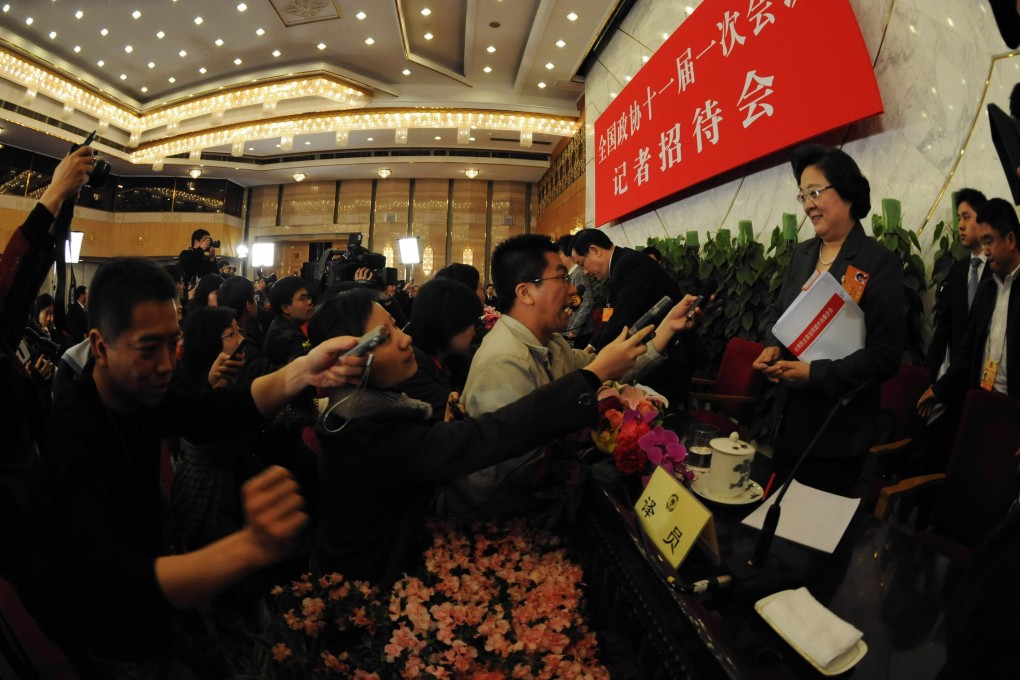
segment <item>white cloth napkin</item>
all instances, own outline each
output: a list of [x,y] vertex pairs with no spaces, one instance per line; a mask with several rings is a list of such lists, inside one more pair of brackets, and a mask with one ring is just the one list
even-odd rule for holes
[[815,599],[805,587],[785,591],[761,607],[761,615],[789,641],[799,651],[812,659],[823,668],[829,665],[832,661],[852,648],[863,637],[863,633],[838,617]]

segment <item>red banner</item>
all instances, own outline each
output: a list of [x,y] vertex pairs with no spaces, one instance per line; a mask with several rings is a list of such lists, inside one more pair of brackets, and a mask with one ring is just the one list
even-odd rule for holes
[[638,72],[595,123],[595,225],[602,225],[676,192],[785,147],[883,111],[881,97],[867,49],[848,0],[705,0]]

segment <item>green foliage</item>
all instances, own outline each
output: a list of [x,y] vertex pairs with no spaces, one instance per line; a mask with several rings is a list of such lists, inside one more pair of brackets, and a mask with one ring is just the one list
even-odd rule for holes
[[955,262],[968,256],[968,251],[960,242],[958,229],[946,225],[944,221],[940,221],[935,227],[933,238],[936,248],[934,255],[930,282],[935,294],[936,301],[932,320],[933,328],[938,322],[939,307],[938,302],[941,297],[946,280],[950,269]]
[[903,264],[904,280],[904,291],[907,307],[907,334],[904,361],[918,366],[923,363],[925,346],[925,317],[923,296],[927,289],[927,280],[924,263],[920,256],[920,245],[915,232],[904,229],[902,225],[899,200],[894,199],[882,199],[882,215],[872,214],[872,229],[874,237],[895,253]]

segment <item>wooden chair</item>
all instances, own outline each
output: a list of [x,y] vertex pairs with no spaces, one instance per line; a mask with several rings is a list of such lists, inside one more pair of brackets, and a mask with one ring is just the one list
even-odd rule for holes
[[762,344],[735,337],[730,339],[724,352],[718,374],[715,379],[693,378],[688,396],[688,412],[695,420],[714,425],[719,429],[720,435],[724,436],[736,431],[743,437],[754,414],[754,403],[764,383],[764,378],[760,372],[753,369],[752,364],[765,348]]
[[1004,517],[1020,491],[1016,453],[1020,445],[1020,399],[975,388],[966,395],[959,427],[946,472],[909,478],[881,490],[874,513],[879,519],[885,520],[890,512],[892,502],[931,486],[942,484],[931,514],[930,528],[917,533],[918,538],[930,543],[953,560],[963,561]]

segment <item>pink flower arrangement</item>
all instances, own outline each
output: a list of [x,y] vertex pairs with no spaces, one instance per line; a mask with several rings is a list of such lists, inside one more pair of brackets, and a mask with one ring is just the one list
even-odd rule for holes
[[439,678],[483,680],[574,678],[609,679],[609,672],[597,662],[598,644],[585,619],[581,568],[569,560],[554,535],[531,529],[524,521],[516,520],[504,525],[475,523],[466,534],[449,523],[433,524],[434,542],[424,555],[424,567],[412,575],[405,575],[386,596],[364,583],[347,581],[337,573],[315,578],[308,574],[286,586],[275,586],[270,592],[269,625],[259,638],[271,655],[270,678],[334,677],[341,678]]
[[493,307],[488,305],[483,306],[483,314],[481,318],[483,324],[486,330],[491,330],[497,321],[502,315],[502,314]]
[[599,412],[602,420],[589,432],[596,449],[610,456],[617,473],[628,476],[640,475],[645,484],[655,467],[661,467],[687,485],[694,477],[686,468],[686,452],[675,433],[662,427],[658,418],[660,411],[668,406],[668,400],[649,388],[639,385],[623,385],[610,381],[597,392]]

